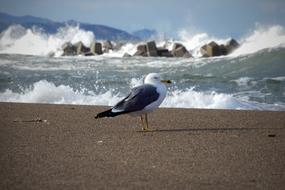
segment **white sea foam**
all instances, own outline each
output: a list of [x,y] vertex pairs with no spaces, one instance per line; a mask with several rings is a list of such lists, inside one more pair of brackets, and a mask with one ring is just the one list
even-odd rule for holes
[[234,80],[232,81],[237,83],[237,85],[242,86],[247,86],[252,79],[253,78],[247,77],[242,77],[236,80]]
[[[233,52],[230,56],[237,56],[249,54],[254,53],[263,49],[273,48],[282,46],[283,48],[285,45],[285,30],[283,26],[277,25],[270,26],[260,26],[256,27],[253,31],[248,34],[240,39],[237,39],[241,45],[237,50]],[[178,40],[170,39],[165,41],[164,39],[157,39],[156,42],[158,47],[164,47],[171,51],[174,43],[179,43],[183,44],[186,48],[188,50],[192,53],[193,57],[197,58],[201,56],[200,48],[204,45],[213,41],[220,45],[225,44],[232,38],[229,36],[224,38],[220,38],[210,35],[205,32],[193,34],[184,29],[178,31]],[[121,57],[124,53],[128,53],[132,55],[135,53],[138,44],[129,43],[124,46],[122,50],[119,50],[120,54],[115,54]]]
[[118,95],[114,94],[110,91],[97,95],[91,92],[87,95],[83,93],[84,90],[80,91],[72,89],[70,86],[61,85],[57,86],[52,83],[45,80],[40,80],[42,81],[37,82],[30,88],[21,93],[17,93],[13,92],[9,89],[2,93],[0,93],[0,101],[7,102],[16,102],[37,103],[41,103],[64,104],[71,104],[94,105],[106,105],[110,106],[114,104],[121,99]]
[[[58,29],[58,32],[54,34],[48,34],[43,32],[40,28],[34,27],[26,29],[20,25],[13,25],[0,34],[0,53],[17,54],[42,55],[47,55],[51,52],[55,53],[55,56],[60,56],[62,52],[61,46],[66,42],[76,43],[82,41],[85,46],[89,46],[95,38],[93,32],[84,30],[77,26],[66,26]],[[285,32],[284,27],[277,25],[271,26],[258,26],[249,34],[238,40],[242,44],[239,48],[230,55],[232,56],[236,56],[253,53],[263,49],[285,46]],[[168,49],[171,50],[174,43],[178,42],[183,44],[192,54],[195,57],[201,57],[200,48],[207,43],[214,41],[220,44],[225,44],[230,38],[230,36],[223,38],[218,38],[204,32],[195,34],[192,34],[186,30],[182,30],[178,31],[179,40],[173,40],[157,39],[156,42],[159,47],[163,46]],[[104,56],[115,57],[121,57],[126,53],[133,55],[136,51],[136,47],[141,43],[131,43],[131,42],[124,45],[118,50],[105,53]]]
[[[284,27],[279,25],[264,26],[258,25],[260,26],[256,26],[254,30],[246,35],[240,39],[237,39],[241,45],[237,50],[233,52],[230,56],[237,56],[254,53],[263,49],[273,48],[283,46],[281,47],[285,47],[285,31]],[[182,43],[187,49],[191,51],[194,57],[200,57],[201,55],[200,51],[200,47],[212,41],[214,41],[219,44],[224,44],[231,39],[229,37],[223,38],[219,38],[210,35],[206,33],[202,33],[192,34],[186,30],[183,29],[178,32],[179,39],[178,42]]]
[[145,80],[143,78],[139,79],[140,78],[132,78],[130,84],[130,88],[135,88],[133,87],[139,86],[143,84],[143,80]]
[[272,80],[281,81],[285,81],[285,76],[281,76],[279,77],[265,78],[263,79],[266,80],[271,79]]
[[104,56],[113,57],[123,57],[124,54],[127,53],[130,55],[134,55],[136,51],[136,46],[139,44],[133,43],[129,42],[131,43],[127,43],[122,46],[118,51],[110,51],[109,53],[105,53]]
[[[25,90],[21,93],[17,93],[12,91],[8,89],[4,92],[0,93],[0,101],[5,102],[15,102],[38,103],[66,104],[94,105],[100,105],[113,106],[120,100],[124,97],[111,91],[109,91],[102,93],[89,92],[86,94],[85,90],[75,90],[69,86],[61,85],[57,86],[51,82],[45,80],[41,80],[33,84],[33,86]],[[198,108],[221,109],[262,109],[255,105],[250,103],[241,101],[229,94],[225,94],[213,92],[197,92],[194,88],[190,88],[183,91],[180,90],[176,90],[169,92],[166,98],[161,107],[186,108]],[[133,79],[130,86],[135,86],[141,83],[141,79]]]
[[178,35],[180,39],[180,43],[182,43],[187,49],[191,51],[193,56],[196,57],[201,57],[201,55],[200,48],[204,45],[211,42],[211,41],[215,41],[218,44],[225,44],[231,38],[226,38],[224,39],[215,37],[210,35],[206,33],[199,33],[192,35],[186,30],[183,29],[178,32]]
[[163,102],[162,107],[166,107],[187,108],[197,108],[218,109],[252,109],[250,106],[235,99],[232,95],[213,92],[199,92],[194,90],[194,88],[192,88],[184,91],[178,90],[169,93],[169,96],[167,96],[165,101]]
[[254,53],[263,49],[273,48],[278,47],[285,47],[285,28],[279,25],[275,25],[273,26],[257,26],[257,28],[251,33],[247,36],[241,39],[241,46],[235,51],[230,55],[234,56],[238,56],[241,55]]
[[80,41],[86,46],[90,46],[95,37],[93,33],[89,31],[82,30],[79,26],[66,26],[58,29],[58,32],[54,34],[48,34],[44,33],[41,29],[35,27],[31,28],[25,29],[20,25],[11,25],[8,29],[1,33],[0,40],[0,53],[16,54],[39,55],[47,55],[52,52],[57,56],[61,55],[62,51],[61,46],[66,42],[76,43]]

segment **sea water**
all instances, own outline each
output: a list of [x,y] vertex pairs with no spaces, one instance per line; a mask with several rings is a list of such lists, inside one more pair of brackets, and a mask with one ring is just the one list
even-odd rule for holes
[[[160,73],[164,79],[169,79],[174,82],[168,86],[167,97],[160,107],[191,108],[229,109],[262,110],[285,110],[285,32],[281,26],[273,26],[265,28],[259,28],[241,40],[241,46],[234,52],[227,56],[208,58],[200,58],[199,47],[205,43],[214,40],[223,44],[227,39],[217,39],[210,37],[206,34],[198,34],[191,37],[182,32],[180,40],[194,56],[194,58],[132,57],[121,57],[125,53],[134,54],[137,43],[128,43],[118,50],[99,56],[86,57],[82,56],[65,57],[61,56],[62,51],[60,47],[65,41],[81,41],[87,45],[92,39],[96,38],[92,32],[82,30],[78,27],[68,27],[60,29],[57,33],[52,35],[46,34],[39,29],[26,29],[16,24],[3,32],[0,37],[0,102],[23,102],[63,104],[104,105],[111,106],[127,95],[132,87],[142,84],[144,76],[152,72]],[[164,45],[170,49],[175,41],[157,41],[158,45]],[[50,58],[51,51],[54,56]]]

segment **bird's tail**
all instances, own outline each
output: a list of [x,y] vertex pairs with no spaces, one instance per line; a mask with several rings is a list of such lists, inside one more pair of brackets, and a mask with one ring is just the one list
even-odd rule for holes
[[123,113],[118,112],[112,112],[112,109],[109,109],[109,110],[99,113],[95,116],[95,120],[96,119],[107,117],[114,117]]

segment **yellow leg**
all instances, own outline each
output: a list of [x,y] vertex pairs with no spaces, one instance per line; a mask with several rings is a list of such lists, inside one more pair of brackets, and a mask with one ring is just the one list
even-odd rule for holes
[[147,114],[145,114],[145,119],[146,125],[146,129],[149,130],[148,119]]
[[142,131],[148,132],[155,131],[155,130],[150,129],[149,126],[148,122],[148,118],[147,114],[143,114],[145,115],[141,115],[140,117],[142,129]]
[[144,120],[143,116],[140,116],[141,123],[142,129],[144,132],[146,129],[144,124]]

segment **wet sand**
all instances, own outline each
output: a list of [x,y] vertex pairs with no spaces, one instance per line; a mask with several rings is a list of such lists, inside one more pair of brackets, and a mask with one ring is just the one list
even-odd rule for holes
[[128,116],[120,116],[115,118],[95,120],[94,117],[98,112],[103,111],[107,107],[90,106],[28,104],[0,103],[0,189],[281,189],[285,189],[285,112],[212,110],[190,109],[160,109],[149,115],[150,126],[158,130],[154,132],[140,132],[138,124],[139,119]]

